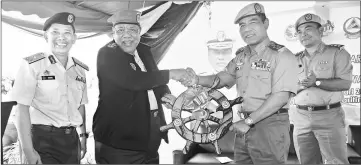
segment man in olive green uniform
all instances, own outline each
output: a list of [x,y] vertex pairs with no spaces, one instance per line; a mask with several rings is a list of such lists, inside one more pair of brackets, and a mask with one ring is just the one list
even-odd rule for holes
[[294,140],[296,152],[300,163],[305,164],[314,164],[321,163],[321,155],[324,164],[348,164],[346,140],[344,112],[340,102],[343,98],[343,91],[347,90],[351,87],[352,67],[350,55],[341,45],[327,45],[322,42],[322,33],[321,18],[313,14],[305,14],[297,20],[295,26],[299,39],[305,50],[296,54],[298,60],[299,74],[298,72],[300,89],[294,99],[297,109],[293,120],[295,128],[294,131]]
[[268,37],[267,32],[269,21],[266,17],[264,7],[257,3],[252,3],[241,9],[236,18],[234,23],[239,25],[239,30],[242,38],[248,45],[236,51],[236,57],[229,62],[225,70],[210,76],[198,76],[191,70],[188,71],[192,78],[182,82],[184,85],[189,86],[196,84],[216,89],[224,87],[230,88],[237,83],[237,94],[245,99],[239,111],[243,119],[233,124],[229,130],[236,132],[234,154],[235,163],[253,164],[280,164],[286,162],[290,143],[289,129],[288,100],[297,92],[297,62],[295,57],[287,48],[272,41]]

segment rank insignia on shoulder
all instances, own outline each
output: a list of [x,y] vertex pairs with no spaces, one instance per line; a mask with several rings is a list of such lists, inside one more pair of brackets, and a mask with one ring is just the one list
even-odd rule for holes
[[244,47],[240,48],[236,51],[235,55],[236,53],[236,55],[244,51]]
[[340,50],[344,49],[344,45],[338,44],[330,44],[329,46],[337,48]]
[[114,48],[118,45],[114,42],[111,43],[106,46],[110,48]]
[[77,59],[73,57],[72,58],[73,60],[76,65],[78,65],[84,69],[88,71],[89,71],[89,67],[88,66]]
[[271,41],[268,46],[269,48],[276,51],[281,52],[283,51],[285,47],[282,45],[276,43],[272,41]]
[[32,55],[25,58],[24,59],[30,64],[36,62],[45,58],[45,57],[44,53],[38,53],[33,55]]

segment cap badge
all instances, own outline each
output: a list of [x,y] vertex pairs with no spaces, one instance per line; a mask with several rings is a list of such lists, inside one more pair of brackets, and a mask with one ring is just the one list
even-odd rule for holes
[[68,14],[68,22],[71,23],[74,21],[74,16],[70,14],[69,16]]
[[312,20],[312,15],[310,14],[306,14],[304,17],[306,21],[308,21]]
[[141,16],[139,12],[136,16],[136,22],[139,22],[140,20],[140,16]]
[[219,31],[217,35],[217,40],[220,42],[224,41],[226,37],[224,32],[223,31]]
[[257,3],[254,5],[255,11],[257,13],[261,13],[262,10],[260,5]]

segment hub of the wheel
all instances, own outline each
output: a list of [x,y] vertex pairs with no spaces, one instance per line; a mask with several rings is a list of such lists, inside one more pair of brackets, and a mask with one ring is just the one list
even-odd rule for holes
[[[165,131],[171,129],[175,129],[179,135],[187,141],[187,143],[183,151],[186,154],[189,150],[190,146],[194,143],[202,144],[211,143],[215,146],[217,153],[220,155],[221,151],[218,145],[218,140],[224,136],[227,132],[229,127],[231,126],[233,117],[232,108],[235,102],[234,101],[230,102],[222,93],[217,90],[198,87],[199,88],[190,88],[181,94],[176,100],[173,106],[172,113],[171,112],[172,119],[172,123],[161,127],[161,131]],[[207,132],[205,133],[198,133],[199,125],[205,125]],[[217,129],[210,129],[210,125],[209,121],[217,124]],[[223,114],[221,118],[213,115],[214,113],[221,111]],[[182,112],[191,114],[190,116],[183,118],[181,116]],[[191,128],[189,128],[184,124],[191,123]],[[210,101],[214,100],[218,104],[216,105]]]

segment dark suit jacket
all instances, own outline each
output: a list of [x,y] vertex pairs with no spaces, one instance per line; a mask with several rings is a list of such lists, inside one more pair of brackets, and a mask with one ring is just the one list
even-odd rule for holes
[[[157,116],[161,118],[160,125],[166,125],[164,114],[160,99],[165,93],[170,93],[169,89],[166,84],[169,82],[169,70],[159,70],[154,60],[149,47],[143,44],[139,44],[137,48],[138,53],[148,72],[142,72],[136,63],[133,56],[125,52],[121,49],[112,41],[99,50],[97,60],[97,73],[99,80],[99,99],[98,106],[93,119],[93,130],[95,140],[115,148],[134,150],[147,150],[148,141],[150,137],[150,120],[152,116],[150,114],[148,96],[147,90],[153,89],[158,102],[159,112]],[[168,141],[167,133],[163,133],[162,136],[167,143]]]

